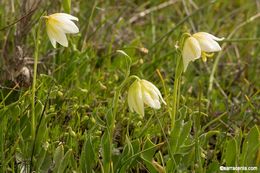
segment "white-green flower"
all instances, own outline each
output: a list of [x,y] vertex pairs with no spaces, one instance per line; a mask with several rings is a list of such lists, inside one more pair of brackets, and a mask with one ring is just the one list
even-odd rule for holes
[[211,57],[212,55],[206,53],[209,53],[221,51],[221,48],[217,42],[222,40],[225,38],[219,38],[214,36],[214,35],[204,32],[198,32],[187,38],[184,43],[182,54],[183,59],[184,71],[185,72],[190,61],[193,61],[202,57],[202,60],[205,61],[207,60],[207,57]]
[[160,101],[166,104],[166,103],[162,97],[162,96],[158,88],[150,82],[145,80],[137,80],[129,87],[128,96],[128,103],[130,111],[134,111],[143,116],[144,116],[144,105],[147,105],[152,108],[156,109],[160,109],[161,105]]
[[56,13],[48,16],[44,16],[42,17],[46,19],[46,27],[48,36],[54,48],[56,48],[56,42],[57,42],[63,46],[66,47],[68,47],[68,41],[66,35],[68,33],[72,33],[74,34],[79,32],[79,28],[77,27],[73,21],[73,20],[78,21],[78,18],[73,16],[69,14],[63,13]]

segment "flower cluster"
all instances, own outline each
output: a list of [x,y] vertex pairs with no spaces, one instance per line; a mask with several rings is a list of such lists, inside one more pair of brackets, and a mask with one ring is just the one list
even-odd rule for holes
[[[223,38],[218,38],[211,34],[204,32],[199,32],[192,35],[185,39],[182,52],[183,70],[185,72],[189,63],[197,59],[201,58],[205,62],[207,58],[212,56],[214,52],[217,52],[221,50],[221,48],[217,42],[223,40]],[[150,82],[146,80],[142,79],[138,79],[129,87],[128,94],[128,103],[130,111],[134,111],[140,115],[144,116],[144,106],[146,105],[152,108],[157,109],[161,109],[161,102],[166,105],[166,103],[163,98],[158,88]],[[47,16],[43,16],[46,20],[47,33],[53,47],[56,48],[56,42],[67,48],[68,42],[66,35],[68,33],[74,34],[79,32],[79,28],[75,24],[73,21],[78,21],[78,18],[66,13],[57,13]]]

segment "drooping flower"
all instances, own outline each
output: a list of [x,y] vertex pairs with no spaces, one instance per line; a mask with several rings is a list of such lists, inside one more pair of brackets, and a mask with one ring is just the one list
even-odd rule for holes
[[167,104],[166,103],[162,97],[162,96],[158,88],[150,82],[146,80],[142,79],[142,80],[137,79],[129,88],[128,95],[128,103],[130,111],[134,111],[143,116],[144,116],[144,105],[147,105],[152,108],[156,109],[160,109],[161,105],[160,101],[165,104]]
[[204,32],[198,32],[187,38],[184,43],[182,54],[183,59],[184,71],[185,72],[190,61],[193,61],[200,58],[201,57],[203,61],[207,61],[207,57],[210,57],[214,55],[212,54],[207,54],[210,53],[221,51],[221,48],[217,42],[222,40],[225,38],[219,38],[214,36],[214,35]]
[[73,16],[69,14],[63,13],[56,13],[51,15],[42,17],[46,19],[46,27],[48,36],[54,48],[56,48],[56,42],[57,42],[63,46],[66,47],[68,46],[68,41],[66,35],[68,33],[72,33],[74,34],[79,32],[79,28],[77,27],[73,21],[73,20],[78,21],[78,18]]

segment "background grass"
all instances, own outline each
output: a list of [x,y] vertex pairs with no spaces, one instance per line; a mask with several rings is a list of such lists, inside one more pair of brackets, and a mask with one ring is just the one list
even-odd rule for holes
[[[260,32],[260,3],[256,0],[219,0],[215,1],[195,0],[172,1],[152,0],[146,1],[78,0],[71,3],[71,14],[79,18],[80,34],[69,36],[69,47],[53,49],[47,37],[44,24],[40,29],[39,68],[37,79],[36,106],[36,140],[31,138],[31,87],[13,87],[20,82],[15,74],[12,79],[1,81],[0,114],[0,172],[106,172],[219,172],[219,166],[260,166],[260,144],[259,123],[260,107],[259,82],[260,66],[259,62],[260,50],[259,44]],[[23,58],[22,65],[32,70],[36,26],[44,22],[38,18],[44,14],[64,11],[64,1],[48,1],[39,3],[32,16],[16,21],[23,16],[22,7],[23,3],[13,0],[1,0],[0,5],[0,36],[2,57],[0,61],[2,72],[20,66],[17,57]],[[170,117],[168,112],[171,108],[178,40],[183,32],[193,32],[204,31],[227,39],[220,43],[224,49],[205,64],[200,60],[191,63],[182,78],[180,102],[175,129],[170,132]],[[129,67],[124,56],[115,51],[119,49],[123,50],[132,58],[130,73],[150,81],[160,89],[168,105],[159,110],[145,109],[145,118],[129,112],[127,104],[127,91],[129,83],[119,91],[119,87],[125,78]],[[22,55],[17,55],[17,47],[21,47]],[[149,10],[145,16],[139,16],[144,10]],[[29,31],[24,34],[16,34],[21,31]],[[115,122],[110,120],[115,114]],[[158,71],[163,76],[160,80]],[[120,98],[115,97],[118,93]]]

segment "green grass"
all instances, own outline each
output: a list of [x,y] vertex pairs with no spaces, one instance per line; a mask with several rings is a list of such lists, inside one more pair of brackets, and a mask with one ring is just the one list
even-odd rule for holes
[[[35,98],[35,130],[32,129],[32,86],[16,87],[14,81],[9,80],[1,81],[0,110],[0,172],[22,172],[22,170],[40,172],[88,172],[121,173],[130,172],[134,173],[149,172],[203,172],[207,173],[220,172],[219,166],[257,166],[260,170],[260,86],[259,76],[260,72],[260,49],[259,45],[260,35],[260,3],[256,0],[217,0],[213,2],[204,0],[178,1],[164,8],[155,10],[131,23],[129,19],[143,11],[158,6],[165,1],[160,0],[134,1],[111,1],[80,0],[71,2],[71,14],[79,18],[80,34],[69,36],[69,48],[60,47],[53,49],[47,36],[41,15],[64,11],[63,1],[43,1],[30,19],[26,18],[29,22],[21,27],[22,20],[12,24],[23,16],[21,10],[22,2],[3,0],[0,4],[0,27],[1,73],[18,65],[10,60],[17,58],[16,46],[20,46],[23,51],[23,57],[27,57],[25,65],[33,72],[33,60],[35,56],[36,33],[38,24],[42,21],[39,37],[39,58]],[[191,63],[181,78],[180,101],[176,114],[174,127],[171,131],[171,114],[173,107],[173,90],[178,52],[176,48],[183,33],[187,32],[194,33],[200,31],[204,31],[227,39],[219,43],[223,49],[205,63],[200,60]],[[168,105],[156,110],[146,107],[144,117],[129,111],[127,103],[127,89],[134,80],[125,81],[131,74],[152,82],[159,88]],[[116,51],[121,49],[131,57],[131,65],[127,57]],[[16,36],[20,26],[24,32],[29,28],[25,35]],[[144,48],[148,49],[148,53],[141,50]]]

